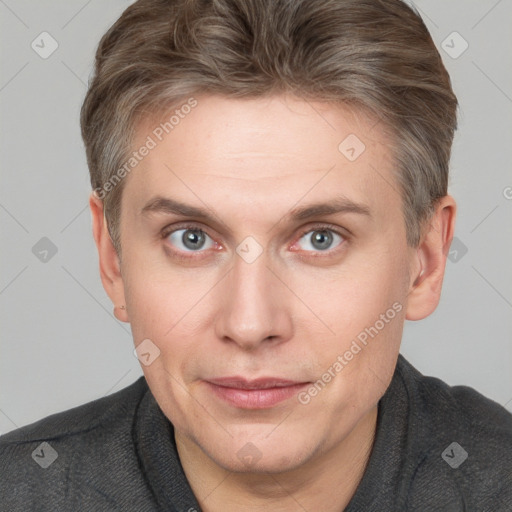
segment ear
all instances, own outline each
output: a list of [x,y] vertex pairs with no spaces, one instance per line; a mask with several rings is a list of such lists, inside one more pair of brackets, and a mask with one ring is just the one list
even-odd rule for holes
[[124,286],[121,274],[119,257],[111,239],[104,214],[103,203],[93,191],[90,196],[89,203],[92,215],[93,233],[99,256],[100,275],[104,289],[114,304],[114,314],[118,320],[125,322],[129,322],[128,314],[126,310],[125,302]]
[[447,257],[454,233],[456,212],[456,204],[453,198],[448,195],[439,200],[434,213],[425,232],[414,256],[414,260],[411,266],[412,270],[406,313],[406,320],[420,320],[430,315],[436,308],[440,299]]

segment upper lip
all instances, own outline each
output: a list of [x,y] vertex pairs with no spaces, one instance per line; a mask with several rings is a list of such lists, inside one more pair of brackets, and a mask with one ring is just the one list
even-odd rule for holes
[[245,389],[249,390],[256,389],[267,389],[271,388],[292,386],[307,383],[303,381],[298,381],[272,377],[266,377],[250,380],[240,377],[226,377],[206,380],[210,383],[219,386],[240,389]]

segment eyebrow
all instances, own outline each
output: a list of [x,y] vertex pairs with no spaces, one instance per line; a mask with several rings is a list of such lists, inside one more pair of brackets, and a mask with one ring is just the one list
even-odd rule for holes
[[[352,213],[361,215],[371,217],[371,212],[369,206],[355,202],[343,196],[325,202],[311,204],[300,208],[294,208],[281,220],[302,221],[315,217],[343,213]],[[207,220],[214,220],[211,211],[206,208],[202,208],[193,206],[168,198],[157,196],[146,203],[141,212],[143,215],[152,213],[173,214],[185,217],[192,217]]]
[[353,213],[365,216],[371,217],[371,212],[369,206],[355,202],[343,196],[341,196],[333,200],[326,202],[312,204],[304,207],[291,210],[288,216],[292,219],[297,220],[306,220],[312,217],[324,215],[329,215],[341,213]]
[[147,204],[142,208],[141,213],[143,215],[151,213],[174,214],[186,217],[195,217],[205,219],[210,219],[212,216],[210,212],[205,208],[196,207],[171,199],[158,196],[145,203]]

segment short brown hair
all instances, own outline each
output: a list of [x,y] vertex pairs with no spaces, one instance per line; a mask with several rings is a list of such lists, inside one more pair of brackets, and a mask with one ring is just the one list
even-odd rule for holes
[[312,100],[342,103],[363,109],[377,116],[393,134],[393,153],[401,195],[409,245],[419,244],[423,224],[430,216],[437,200],[447,194],[450,152],[456,125],[457,100],[452,90],[449,76],[427,29],[419,15],[401,0],[139,0],[128,7],[102,38],[97,49],[94,74],[81,110],[81,126],[93,189],[103,191],[105,213],[113,243],[120,250],[118,226],[123,183],[118,172],[128,159],[138,123],[144,119],[161,118],[172,108],[196,94],[221,94],[229,97],[252,98],[275,94],[289,93]]

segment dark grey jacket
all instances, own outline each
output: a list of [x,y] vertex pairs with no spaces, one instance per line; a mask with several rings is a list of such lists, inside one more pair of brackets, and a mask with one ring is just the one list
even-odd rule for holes
[[[173,427],[160,410],[147,386],[145,379],[141,378],[120,392],[48,418],[0,437],[0,511],[5,512],[50,511],[168,511],[192,512],[201,510],[184,475],[174,443]],[[377,435],[367,470],[346,512],[392,512],[403,511],[426,512],[512,512],[512,415],[500,406],[467,387],[450,387],[438,379],[423,376],[400,355],[392,382],[379,404]]]

